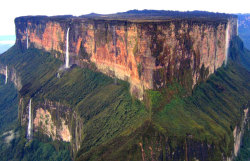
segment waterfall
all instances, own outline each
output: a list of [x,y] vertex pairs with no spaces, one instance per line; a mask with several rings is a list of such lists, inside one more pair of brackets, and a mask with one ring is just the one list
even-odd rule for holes
[[29,101],[29,109],[28,124],[27,135],[27,139],[31,140],[32,138],[32,121],[31,106],[31,98]]
[[8,67],[6,65],[5,76],[6,76],[5,79],[5,84],[7,84],[8,78]]
[[65,64],[65,68],[69,68],[69,50],[68,52],[69,48],[69,32],[70,28],[68,28],[67,31],[66,44],[66,51]]
[[225,49],[225,65],[227,65],[228,57],[229,42],[229,37],[230,39],[229,34],[229,30],[230,26],[229,25],[229,21],[227,25],[226,31],[225,42],[226,40]]
[[28,41],[29,43],[28,36],[28,31],[26,27],[26,39],[27,43],[26,41],[27,49],[29,48],[29,44]]

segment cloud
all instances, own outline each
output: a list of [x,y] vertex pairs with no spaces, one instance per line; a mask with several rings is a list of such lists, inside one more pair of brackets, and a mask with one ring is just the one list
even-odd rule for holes
[[12,130],[8,131],[2,134],[3,137],[6,137],[4,139],[6,144],[10,144],[10,143],[14,138],[19,137],[18,133],[16,133]]

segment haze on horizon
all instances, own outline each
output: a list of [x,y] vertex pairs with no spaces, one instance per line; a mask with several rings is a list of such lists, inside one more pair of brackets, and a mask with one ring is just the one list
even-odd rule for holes
[[1,26],[0,31],[0,35],[15,35],[15,28],[14,21],[15,17],[31,15],[46,15],[50,16],[57,15],[73,15],[77,16],[92,13],[107,14],[119,12],[124,12],[130,10],[136,9],[141,10],[145,9],[162,10],[167,10],[190,11],[197,10],[214,12],[231,13],[250,13],[250,4],[249,0],[227,1],[229,0],[212,0],[208,1],[194,0],[176,0],[171,2],[164,0],[156,0],[152,1],[146,0],[129,0],[125,1],[111,0],[91,0],[87,1],[77,0],[66,1],[56,0],[42,0],[44,1],[24,0],[20,1],[14,0],[9,0],[1,2],[2,7],[0,11]]

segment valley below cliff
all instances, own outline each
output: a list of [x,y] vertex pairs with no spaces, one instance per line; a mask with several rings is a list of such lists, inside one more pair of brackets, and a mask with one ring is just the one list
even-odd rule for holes
[[[101,160],[107,161],[128,160],[141,161],[158,160],[195,160],[210,161],[233,160],[238,153],[245,126],[248,122],[248,111],[250,104],[250,73],[248,67],[248,61],[243,61],[250,53],[244,46],[241,40],[237,35],[237,18],[232,15],[222,15],[218,16],[211,13],[193,20],[189,17],[165,19],[143,19],[139,16],[135,19],[129,19],[125,16],[105,18],[95,17],[73,17],[69,16],[49,17],[44,16],[32,17],[20,17],[15,20],[17,36],[16,45],[0,56],[0,95],[9,99],[0,100],[6,105],[4,113],[10,118],[11,126],[7,127],[9,122],[2,122],[0,129],[1,138],[0,142],[1,154],[4,160]],[[31,122],[31,133],[32,139],[28,139],[27,134],[29,123]],[[70,63],[70,68],[65,68],[66,60]],[[12,117],[8,114],[11,110],[15,113]],[[10,142],[5,140],[11,136]],[[66,54],[68,48],[69,60]],[[41,151],[44,155],[38,156]],[[8,78],[7,84],[3,82]],[[13,105],[9,103],[12,98]]]

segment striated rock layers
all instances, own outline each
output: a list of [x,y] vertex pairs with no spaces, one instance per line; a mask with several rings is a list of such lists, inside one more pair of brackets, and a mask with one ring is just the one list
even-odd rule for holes
[[93,67],[94,62],[97,70],[110,76],[118,78],[130,82],[130,90],[133,95],[142,100],[146,89],[157,89],[163,87],[169,82],[175,80],[179,81],[183,84],[192,88],[200,79],[204,79],[222,65],[226,58],[227,48],[227,41],[237,34],[237,19],[232,17],[225,19],[212,20],[198,19],[182,19],[160,20],[115,20],[72,17],[53,17],[37,16],[33,17],[20,17],[15,19],[16,29],[16,45],[19,45],[25,51],[29,42],[29,47],[33,47],[49,51],[64,62],[66,46],[66,36],[67,28],[70,28],[69,35],[69,46],[70,64],[76,64],[82,67]]

